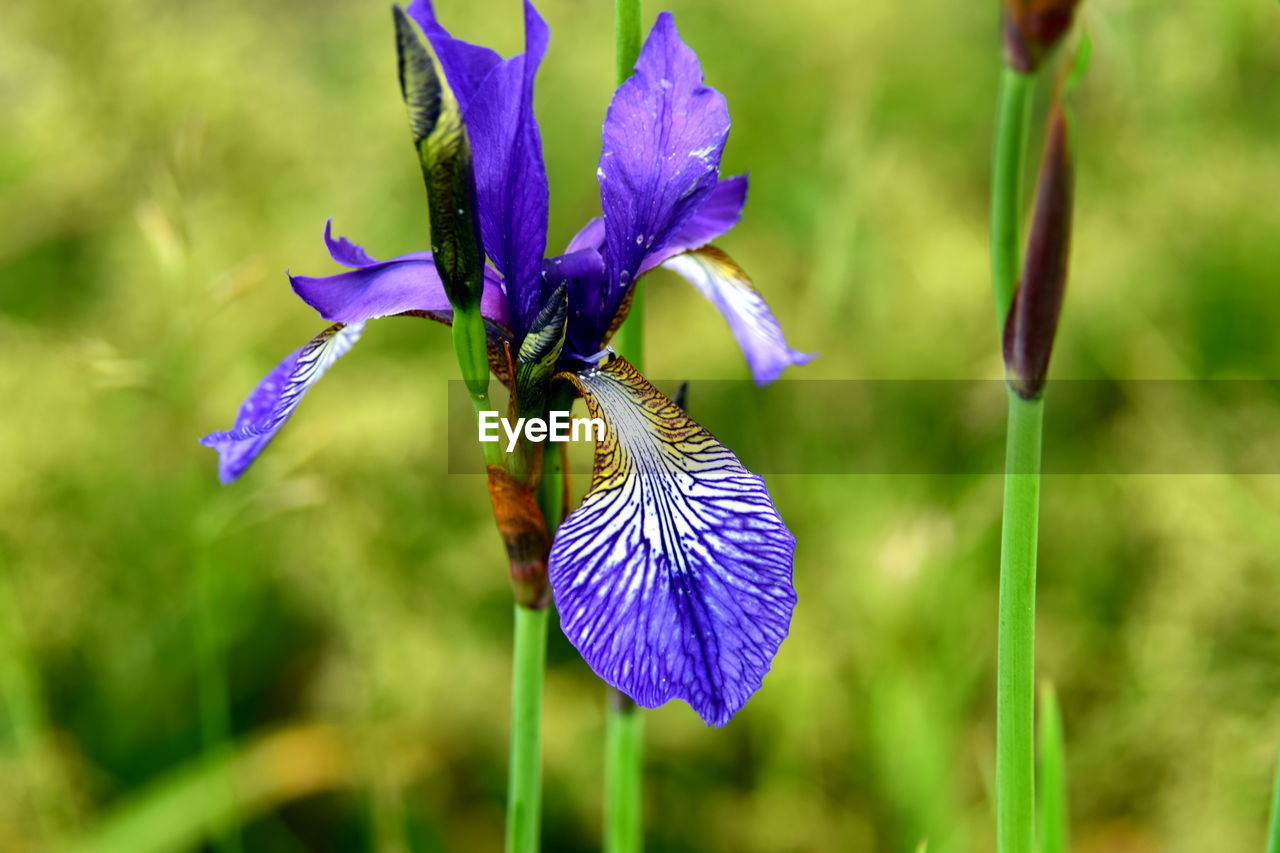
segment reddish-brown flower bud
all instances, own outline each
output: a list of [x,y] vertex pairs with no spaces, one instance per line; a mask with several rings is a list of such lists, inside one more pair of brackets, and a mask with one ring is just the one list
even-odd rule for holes
[[1003,349],[1008,382],[1024,398],[1036,397],[1043,388],[1056,332],[1067,279],[1072,219],[1074,177],[1067,119],[1060,104],[1055,104],[1050,123],[1022,276],[1004,327]]
[[549,605],[550,597],[547,575],[547,561],[551,538],[546,528],[544,517],[530,488],[499,466],[488,466],[488,480],[489,492],[497,526],[508,555],[511,580],[516,603],[526,608],[539,609]]
[[1079,0],[1004,0],[1003,29],[1005,63],[1019,72],[1028,73],[1035,71],[1043,60],[1061,40],[1069,29]]

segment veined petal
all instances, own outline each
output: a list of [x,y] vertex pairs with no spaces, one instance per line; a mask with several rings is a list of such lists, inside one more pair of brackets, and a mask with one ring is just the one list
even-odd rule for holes
[[816,356],[789,348],[780,327],[763,298],[743,271],[729,256],[712,246],[705,247],[680,254],[665,261],[662,266],[680,274],[702,293],[724,316],[746,359],[757,384],[764,385],[776,379],[787,366],[807,363]]
[[200,443],[219,452],[219,480],[226,485],[241,476],[294,412],[304,395],[337,360],[348,351],[363,331],[363,324],[346,325],[338,323],[323,331],[300,349],[286,357],[259,383],[240,408],[233,426],[230,430],[212,433],[202,438]]
[[545,251],[548,214],[548,187],[539,130],[533,110],[533,82],[549,41],[548,27],[528,0],[524,3],[526,52],[500,63],[483,80],[463,114],[472,150],[477,197],[477,209],[485,251],[504,278],[517,339],[523,336],[543,305],[541,266]]
[[[374,318],[411,312],[424,313],[446,322],[452,317],[452,309],[430,252],[416,252],[386,261],[376,261],[360,246],[344,237],[333,238],[330,223],[326,223],[325,243],[335,261],[356,268],[351,271],[330,276],[316,277],[290,275],[291,285],[300,298],[331,322],[360,323]],[[493,271],[486,268],[480,313],[489,321],[503,327],[509,327],[507,303],[501,280]]]
[[694,215],[716,185],[720,157],[729,129],[729,116],[723,96],[703,84],[702,72],[695,54],[681,41],[669,12],[661,12],[643,47],[632,76],[617,89],[604,122],[602,155],[597,172],[605,221],[609,298],[615,307],[622,302],[646,256],[666,245]]
[[637,274],[642,275],[672,257],[686,251],[703,247],[730,230],[740,219],[747,195],[748,179],[745,174],[718,181],[715,188],[698,208],[696,212],[662,248],[649,254],[643,261]]
[[744,469],[738,459],[620,358],[604,366],[569,376],[582,392],[592,415],[608,421],[605,440],[597,443],[592,485],[582,504],[559,528],[550,552],[549,574],[564,632],[596,673],[646,707],[656,707],[675,697],[686,700],[709,725],[724,725],[758,688],[788,630],[795,599],[791,578],[795,541],[775,509],[761,478]]

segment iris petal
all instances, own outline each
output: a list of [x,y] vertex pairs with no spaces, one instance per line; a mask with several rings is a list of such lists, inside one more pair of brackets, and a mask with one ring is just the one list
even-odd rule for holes
[[549,41],[549,29],[530,2],[524,2],[525,53],[504,60],[492,50],[454,38],[439,24],[430,0],[415,0],[406,11],[423,28],[461,110],[471,152],[476,188],[476,209],[485,251],[503,277],[509,299],[511,320],[518,338],[523,335],[541,307],[544,294],[539,273],[545,249],[548,213],[548,186],[539,130],[533,110],[533,82]]
[[748,180],[747,175],[740,175],[719,181],[712,192],[699,207],[696,212],[663,247],[647,256],[641,265],[638,275],[642,275],[677,254],[704,246],[726,233],[739,221],[747,198]]
[[325,243],[332,259],[339,264],[350,267],[361,267],[368,266],[378,263],[359,245],[344,236],[339,236],[335,238],[332,234],[332,217],[326,221],[324,236]]
[[533,110],[534,79],[549,42],[548,28],[531,4],[525,2],[526,52],[498,64],[485,78],[463,116],[471,143],[477,196],[477,208],[485,251],[503,276],[517,337],[523,336],[541,308],[544,296],[540,274],[545,249],[548,215],[548,184],[542,153],[540,134]]
[[745,469],[738,459],[620,358],[573,376],[593,416],[608,422],[605,441],[597,443],[592,485],[582,504],[559,528],[550,553],[549,574],[564,632],[596,673],[646,707],[656,707],[675,697],[687,701],[709,725],[724,725],[758,688],[788,630],[795,599],[791,576],[795,540],[775,509],[761,478]]
[[[452,317],[452,310],[435,267],[428,253],[418,253],[331,276],[315,277],[290,275],[294,292],[324,318],[333,322],[356,323],[376,318],[411,312],[424,313],[446,322]],[[508,326],[508,313],[505,294],[496,275],[487,269],[480,311],[486,319],[501,326]]]
[[[376,261],[360,246],[344,237],[333,238],[330,223],[326,223],[325,241],[333,260],[356,269],[331,276],[315,277],[290,275],[291,284],[298,296],[330,322],[359,323],[375,318],[411,312],[426,314],[449,323],[452,310],[430,252],[415,252],[386,261]],[[509,325],[507,303],[500,278],[492,270],[486,269],[484,290],[481,302],[481,314],[491,323],[505,328]]]
[[604,122],[602,155],[597,172],[604,218],[610,308],[599,331],[603,333],[631,287],[644,259],[667,244],[694,215],[716,185],[720,158],[729,128],[729,116],[723,96],[705,85],[696,55],[681,41],[669,12],[662,12],[643,46],[633,75],[616,90]]
[[363,324],[346,325],[339,323],[328,328],[282,361],[260,382],[242,405],[231,430],[212,433],[202,438],[200,443],[219,452],[219,480],[226,485],[241,476],[294,412],[304,395],[337,360],[348,351],[363,332]]
[[473,100],[476,92],[490,71],[503,61],[494,50],[452,37],[438,22],[432,4],[429,0],[412,0],[405,12],[421,27],[444,70],[448,84],[458,102],[459,108],[465,113]]
[[744,355],[757,384],[764,385],[776,379],[787,366],[805,364],[816,356],[792,349],[787,344],[781,329],[765,301],[742,269],[728,256],[711,245],[668,258],[662,265],[684,277],[717,308],[726,320]]

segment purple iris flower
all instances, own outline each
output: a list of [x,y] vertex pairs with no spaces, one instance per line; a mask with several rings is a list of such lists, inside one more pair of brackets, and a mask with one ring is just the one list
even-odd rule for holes
[[[770,310],[737,264],[710,244],[738,222],[748,189],[746,176],[720,178],[719,165],[730,124],[724,97],[704,84],[697,57],[681,40],[669,12],[659,15],[629,79],[616,90],[604,122],[598,176],[603,216],[587,223],[561,255],[545,259],[548,189],[539,132],[532,108],[534,79],[548,42],[548,28],[530,3],[524,3],[526,50],[512,59],[454,38],[439,24],[429,0],[415,0],[406,11],[425,33],[458,106],[471,149],[478,229],[488,261],[481,308],[492,341],[520,351],[554,300],[567,300],[563,335],[556,334],[558,379],[572,382],[592,413],[610,426],[597,448],[591,490],[555,533],[547,571],[565,634],[597,674],[647,708],[681,697],[711,725],[723,725],[759,687],[788,629],[796,598],[791,580],[795,540],[778,514],[761,478],[745,469],[733,454],[607,347],[609,338],[625,316],[636,281],[659,265],[680,274],[711,301],[726,319],[758,383],[772,382],[786,367],[812,358],[790,348]],[[290,276],[294,291],[333,325],[279,364],[244,402],[231,429],[204,437],[203,443],[219,451],[222,482],[237,479],[292,414],[302,396],[353,343],[372,318],[409,314],[450,322],[450,304],[428,251],[377,262],[356,243],[333,235],[327,223],[324,237],[332,258],[350,271],[325,277]]]

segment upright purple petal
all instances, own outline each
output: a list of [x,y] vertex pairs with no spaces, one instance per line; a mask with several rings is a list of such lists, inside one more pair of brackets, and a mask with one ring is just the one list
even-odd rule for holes
[[592,489],[558,530],[549,556],[549,574],[563,631],[598,675],[648,708],[675,698],[685,699],[709,725],[724,725],[760,686],[787,631],[796,599],[791,580],[795,540],[778,514],[761,479],[744,468],[734,455],[619,358],[573,376],[593,415],[607,420],[606,440],[597,442]]
[[741,175],[720,180],[695,213],[665,245],[646,256],[637,275],[642,275],[672,257],[686,251],[703,247],[728,231],[739,221],[747,197],[748,179],[746,175]]
[[430,0],[413,0],[406,9],[407,14],[421,27],[444,70],[446,80],[458,103],[460,110],[465,114],[482,82],[492,69],[503,60],[494,50],[453,38],[439,23]]
[[662,265],[684,277],[718,309],[728,323],[746,359],[757,384],[764,385],[776,379],[787,366],[805,364],[816,356],[791,349],[767,304],[743,271],[731,258],[711,245],[668,258]]
[[716,185],[719,162],[730,124],[724,97],[705,85],[696,55],[681,41],[669,12],[662,12],[646,41],[632,75],[615,93],[604,123],[602,156],[597,170],[606,230],[606,260],[611,302],[620,305],[647,255],[667,245],[696,212]]
[[348,351],[363,331],[363,324],[345,325],[339,323],[327,329],[279,363],[255,388],[242,405],[230,430],[212,433],[201,439],[202,444],[216,450],[219,455],[219,479],[225,485],[240,477],[290,417],[305,394],[336,361]]
[[471,146],[477,194],[477,208],[485,251],[504,278],[517,338],[523,335],[543,304],[541,265],[545,251],[548,213],[548,187],[538,126],[533,111],[534,80],[548,43],[548,28],[529,1],[524,4],[526,52],[497,64],[483,81],[463,114]]

